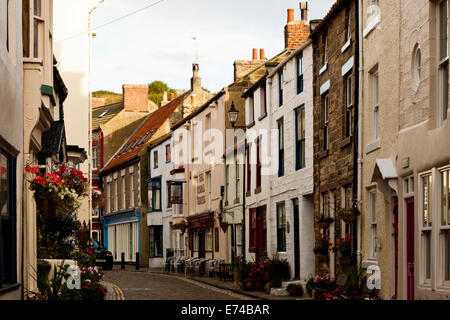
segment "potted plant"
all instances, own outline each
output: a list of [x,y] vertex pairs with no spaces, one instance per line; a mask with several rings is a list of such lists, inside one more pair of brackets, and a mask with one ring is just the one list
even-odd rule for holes
[[340,255],[340,262],[343,264],[350,264],[351,262],[351,236],[350,234],[346,234],[345,238],[340,238],[336,241],[336,245],[333,249],[334,252],[338,252]]
[[339,211],[338,210],[337,216],[346,223],[348,224],[352,224],[356,219],[356,217],[360,215],[360,213],[358,209],[354,207],[350,209],[344,209],[344,208]]
[[335,220],[333,218],[329,217],[322,216],[317,220],[318,226],[322,229],[328,229],[330,226]]

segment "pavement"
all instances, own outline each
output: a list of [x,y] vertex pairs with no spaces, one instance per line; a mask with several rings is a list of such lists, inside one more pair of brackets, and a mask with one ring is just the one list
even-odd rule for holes
[[236,287],[232,281],[221,281],[216,278],[185,276],[184,274],[170,273],[166,272],[162,269],[145,269],[136,270],[135,266],[127,265],[125,270],[121,270],[119,266],[115,265],[112,271],[102,271],[105,274],[103,283],[107,289],[107,300],[303,300],[306,298],[284,297],[278,297],[269,295],[264,292],[251,292],[243,291]]

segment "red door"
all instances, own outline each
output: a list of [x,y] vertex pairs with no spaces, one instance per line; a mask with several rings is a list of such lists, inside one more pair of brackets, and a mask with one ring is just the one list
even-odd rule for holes
[[257,208],[256,213],[256,257],[258,261],[262,254],[263,255],[266,254],[267,248],[267,243],[266,220],[266,207],[264,206],[262,207]]
[[414,234],[414,199],[410,199],[406,201],[406,216],[407,230],[406,234],[407,238],[407,300],[414,300],[414,270],[415,264],[414,253],[415,249],[414,242],[415,235]]

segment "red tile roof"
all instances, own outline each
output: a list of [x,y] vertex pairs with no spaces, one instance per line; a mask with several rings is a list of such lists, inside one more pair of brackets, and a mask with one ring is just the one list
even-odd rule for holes
[[185,99],[189,97],[192,91],[187,91],[166,105],[162,107],[148,116],[137,130],[131,136],[122,147],[102,170],[103,173],[111,170],[137,157],[139,153],[150,140],[155,133],[172,115],[177,108],[182,106]]

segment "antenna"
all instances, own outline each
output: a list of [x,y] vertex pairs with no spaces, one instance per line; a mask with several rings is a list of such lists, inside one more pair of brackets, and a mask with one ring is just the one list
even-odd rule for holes
[[199,37],[196,36],[192,37],[192,38],[194,46],[194,63],[198,63],[199,61],[199,43],[198,38]]

